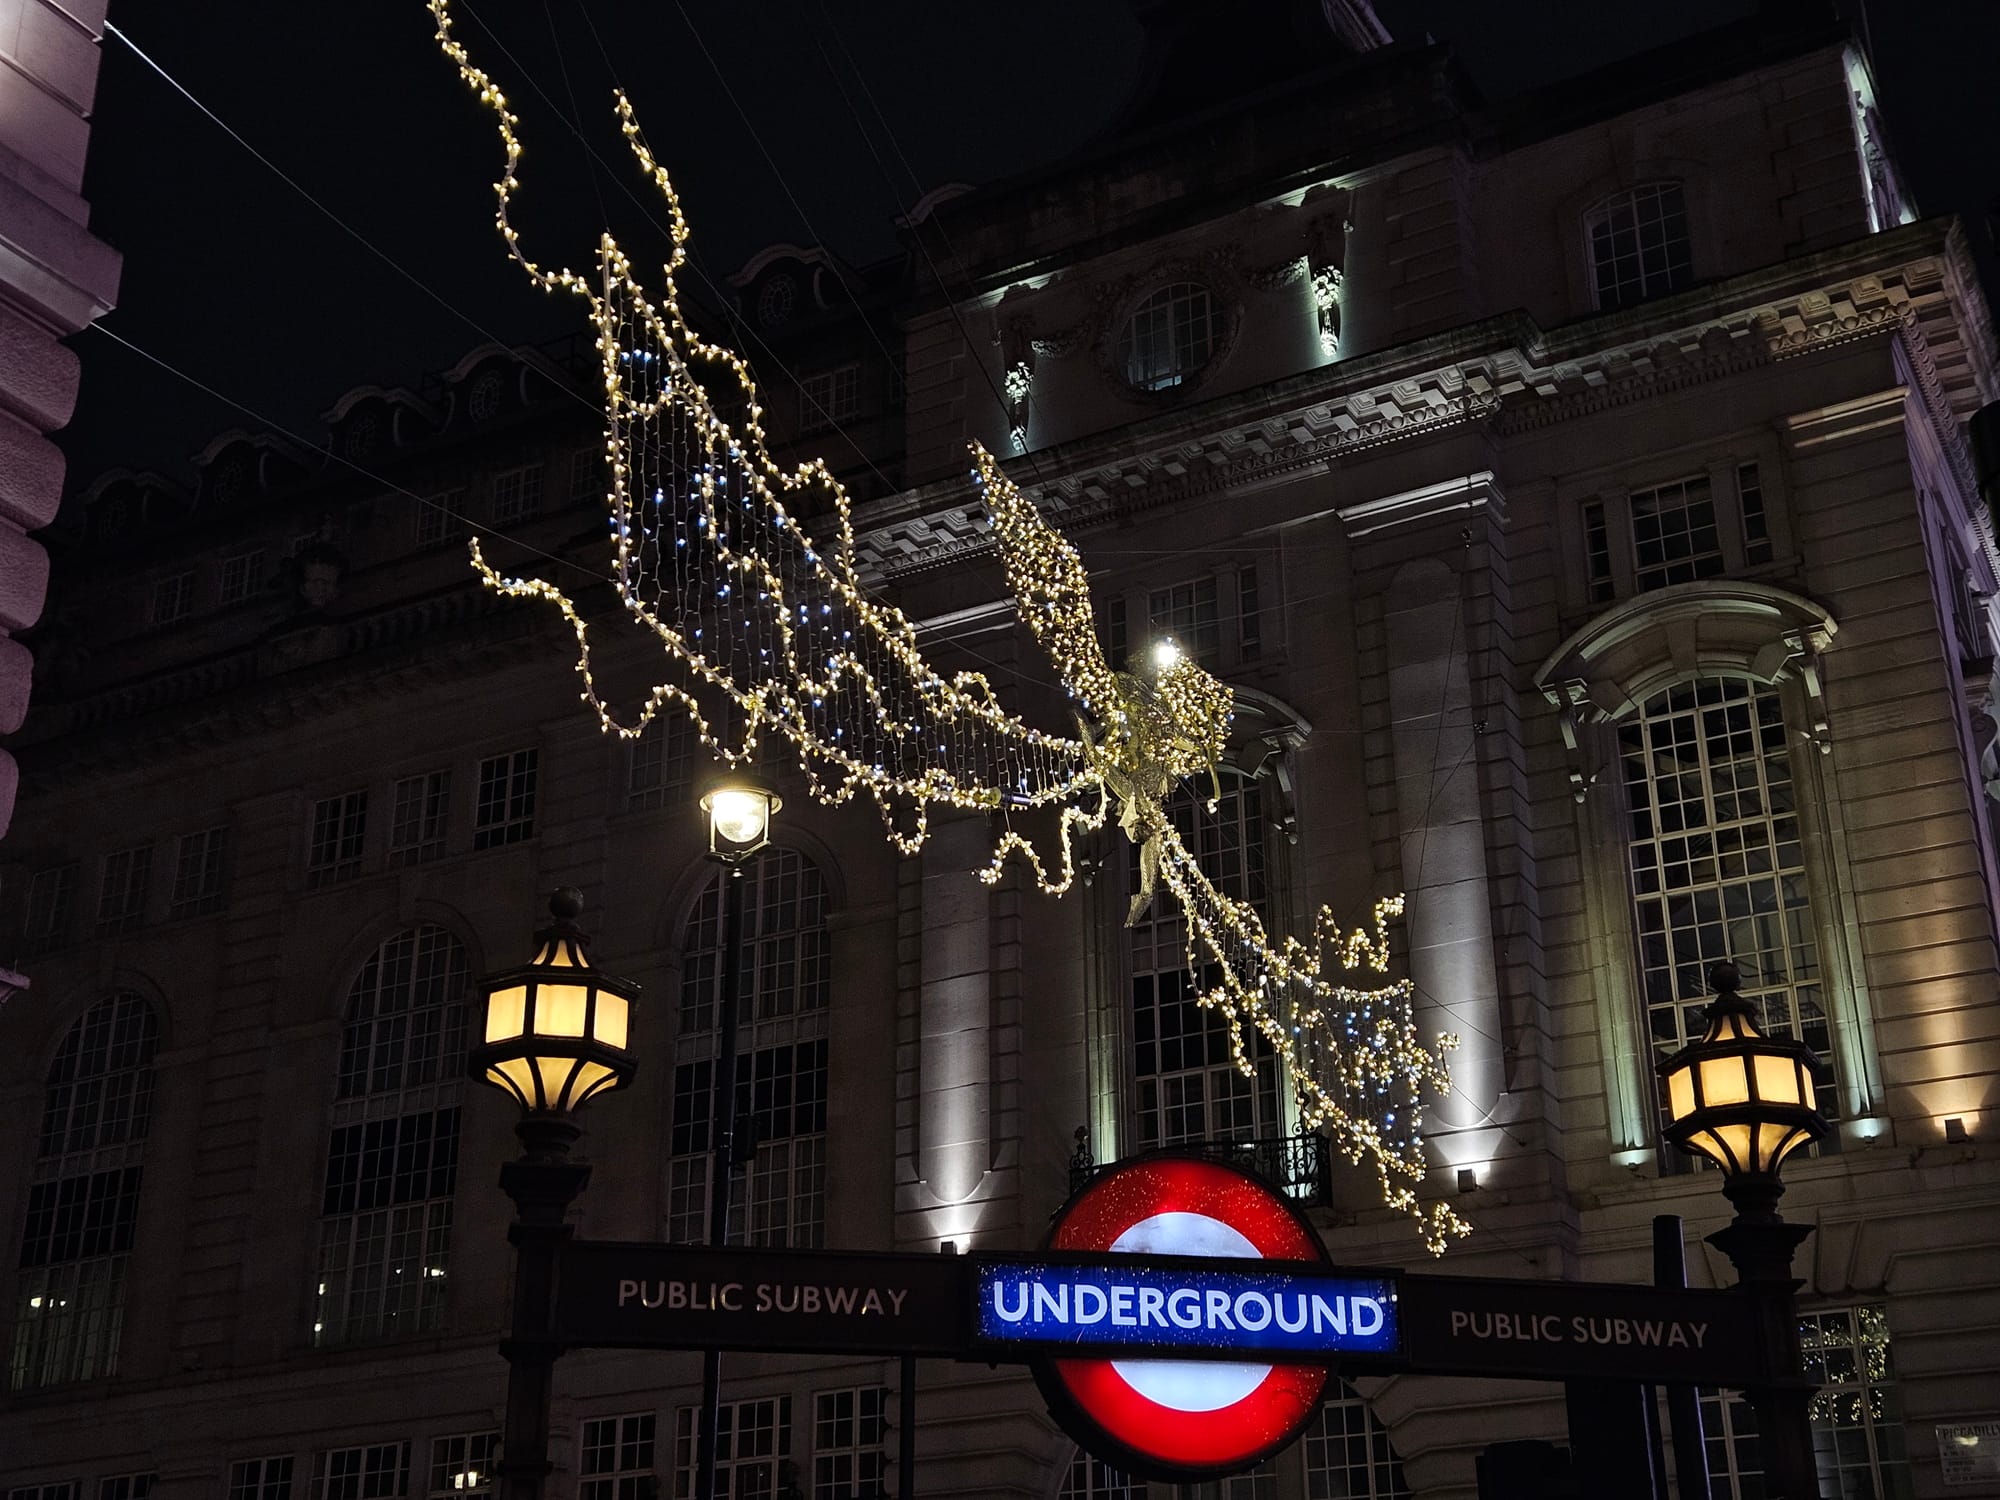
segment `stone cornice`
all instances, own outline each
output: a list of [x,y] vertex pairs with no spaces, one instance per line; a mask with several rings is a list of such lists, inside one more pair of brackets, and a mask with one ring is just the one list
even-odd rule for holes
[[[1908,346],[1942,443],[1965,479],[1965,455],[1950,414],[1965,398],[1950,389],[1930,346],[1937,334],[1957,338],[1957,325],[1945,304],[1945,260],[1951,226],[1936,221],[1912,225],[1675,297],[1545,332],[1519,313],[1319,369],[1019,460],[1008,466],[1060,525],[1074,532],[1114,523],[1184,500],[1271,484],[1359,449],[1404,441],[1470,422],[1488,422],[1501,435],[1540,429],[1862,339],[1895,336]],[[951,567],[989,551],[984,509],[966,481],[953,480],[884,498],[857,516],[857,558],[866,573],[891,580]]]

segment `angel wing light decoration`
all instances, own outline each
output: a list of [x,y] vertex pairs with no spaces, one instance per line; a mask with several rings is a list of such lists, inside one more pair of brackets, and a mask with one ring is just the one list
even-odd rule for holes
[[[941,673],[925,659],[912,621],[862,585],[847,494],[820,459],[784,471],[769,455],[758,386],[741,354],[703,339],[682,314],[677,286],[690,235],[672,182],[643,141],[628,97],[614,96],[622,135],[665,203],[672,246],[658,291],[647,291],[610,233],[600,234],[596,277],[541,266],[524,251],[510,215],[523,148],[505,95],[455,38],[449,0],[427,0],[440,47],[495,120],[504,151],[495,222],[508,251],[541,290],[574,295],[587,305],[603,370],[614,589],[633,622],[656,638],[673,671],[622,721],[598,691],[585,617],[554,582],[502,575],[472,541],[472,564],[492,590],[551,602],[574,631],[582,697],[607,732],[636,737],[661,712],[685,714],[704,748],[726,764],[751,759],[770,738],[787,747],[816,799],[833,806],[865,795],[879,810],[888,839],[905,854],[922,847],[932,806],[988,811],[1001,825],[984,879],[993,883],[1017,855],[1046,894],[1065,894],[1077,875],[1076,839],[1112,818],[1141,851],[1133,921],[1162,893],[1184,913],[1188,970],[1199,979],[1199,1002],[1226,1017],[1237,1067],[1254,1070],[1248,1035],[1261,1036],[1290,1079],[1305,1127],[1325,1130],[1350,1160],[1374,1166],[1384,1204],[1412,1215],[1433,1254],[1469,1227],[1446,1203],[1421,1203],[1423,1094],[1449,1090],[1448,1035],[1427,1048],[1416,1035],[1408,981],[1388,980],[1387,922],[1402,913],[1401,897],[1378,903],[1371,928],[1345,933],[1323,908],[1306,940],[1273,940],[1253,906],[1219,892],[1179,838],[1164,805],[1184,778],[1213,771],[1230,729],[1231,691],[1189,659],[1167,659],[1137,673],[1113,672],[1096,640],[1084,561],[983,447],[972,445],[972,474],[991,514],[991,534],[1022,618],[1054,663],[1078,710],[1075,736],[1040,730],[1004,709],[982,673]],[[1013,820],[1054,816],[1055,871]],[[1373,976],[1371,988],[1338,983],[1336,971]],[[712,723],[702,698],[725,709]]]

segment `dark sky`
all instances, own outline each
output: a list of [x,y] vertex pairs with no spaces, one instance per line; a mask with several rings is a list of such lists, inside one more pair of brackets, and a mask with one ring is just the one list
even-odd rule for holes
[[[516,343],[576,332],[579,309],[529,291],[490,228],[497,139],[436,51],[420,0],[350,0],[318,7],[221,0],[164,9],[114,1],[110,19],[224,122],[443,300],[416,287],[284,184],[115,39],[106,37],[88,179],[95,231],[125,254],[124,286],[108,327],[207,385],[318,443],[318,416],[354,384],[406,384],[453,363],[488,331]],[[892,216],[939,182],[991,180],[1058,157],[1085,140],[1121,102],[1136,65],[1138,30],[1122,0],[624,0],[458,0],[461,35],[505,87],[525,123],[521,227],[544,259],[587,265],[603,203],[635,260],[658,262],[659,236],[626,192],[643,191],[609,120],[613,69],[684,196],[703,264],[718,282],[764,243],[820,240],[853,261],[893,251]],[[2000,186],[2000,4],[1992,0],[1878,0],[1870,16],[1882,101],[1905,173],[1923,212],[1981,214]],[[1608,4],[1603,0],[1376,0],[1392,33],[1451,42],[1486,95],[1498,99],[1746,13],[1752,0],[1687,0],[1675,7]],[[190,457],[225,427],[259,425],[97,334],[82,334],[83,398],[67,435],[74,489],[114,464],[188,477]],[[580,117],[615,181],[579,148],[565,119]],[[828,60],[872,135],[862,135]],[[863,84],[890,127],[877,127]]]

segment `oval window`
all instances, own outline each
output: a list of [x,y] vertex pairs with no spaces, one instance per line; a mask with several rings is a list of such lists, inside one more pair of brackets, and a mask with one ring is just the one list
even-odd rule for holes
[[1136,390],[1161,391],[1179,387],[1210,360],[1215,346],[1216,321],[1209,291],[1196,283],[1178,283],[1156,290],[1136,306],[1123,327],[1118,353],[1119,366],[1127,383]]

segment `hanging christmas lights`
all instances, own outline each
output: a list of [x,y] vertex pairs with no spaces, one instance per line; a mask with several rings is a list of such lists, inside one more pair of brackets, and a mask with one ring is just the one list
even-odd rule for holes
[[[1373,930],[1345,934],[1323,908],[1308,941],[1271,941],[1253,907],[1219,893],[1177,836],[1163,804],[1184,778],[1213,773],[1230,731],[1229,688],[1176,651],[1134,674],[1110,670],[1094,632],[1087,574],[1079,554],[976,443],[971,476],[984,492],[999,555],[1021,616],[1053,662],[1079,711],[1076,737],[1040,731],[1005,710],[982,673],[941,674],[921,654],[915,624],[859,581],[849,496],[820,459],[784,471],[769,455],[759,390],[743,357],[699,337],[682,314],[676,281],[690,236],[674,186],[642,140],[629,99],[615,95],[621,132],[668,207],[671,248],[658,294],[646,291],[610,234],[599,235],[597,278],[542,267],[526,255],[510,216],[522,149],[505,95],[454,37],[448,0],[428,0],[440,47],[496,121],[505,153],[495,220],[506,249],[541,290],[568,292],[588,304],[605,385],[609,520],[618,597],[634,622],[655,636],[683,679],[655,684],[630,723],[618,719],[597,689],[588,626],[573,600],[546,579],[502,576],[474,539],[471,560],[489,589],[553,603],[573,630],[582,697],[607,732],[634,737],[661,711],[685,713],[705,749],[729,765],[752,759],[767,736],[788,744],[815,799],[832,806],[866,794],[901,852],[922,848],[932,805],[991,812],[1001,820],[987,882],[1018,854],[1043,892],[1060,896],[1074,884],[1077,836],[1116,820],[1141,851],[1134,921],[1162,889],[1185,913],[1187,967],[1201,982],[1200,1002],[1227,1017],[1236,1066],[1253,1071],[1246,1031],[1263,1037],[1293,1080],[1305,1124],[1324,1129],[1351,1160],[1374,1165],[1385,1204],[1413,1215],[1433,1253],[1468,1228],[1446,1203],[1421,1204],[1423,1093],[1448,1091],[1447,1036],[1428,1048],[1418,1040],[1406,980],[1355,989],[1334,982],[1333,971],[1387,973],[1386,921],[1402,913],[1401,897],[1378,903]],[[1013,819],[1053,812],[1056,875]],[[726,727],[707,717],[702,694],[723,706]]]

